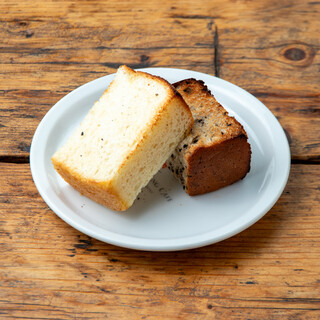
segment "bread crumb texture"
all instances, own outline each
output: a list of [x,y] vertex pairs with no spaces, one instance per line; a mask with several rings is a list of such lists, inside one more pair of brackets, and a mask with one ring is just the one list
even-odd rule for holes
[[57,171],[67,182],[84,195],[114,210],[124,211],[130,207],[141,190],[161,167],[179,143],[189,132],[193,124],[193,119],[189,108],[181,97],[168,82],[161,78],[142,72],[137,72],[126,66],[120,66],[113,81],[98,101],[93,106],[80,125],[66,143],[53,155],[52,160],[54,166]]

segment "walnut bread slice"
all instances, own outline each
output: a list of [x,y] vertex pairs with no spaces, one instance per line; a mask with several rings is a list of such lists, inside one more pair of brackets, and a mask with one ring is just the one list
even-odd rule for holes
[[250,145],[247,140],[247,135],[241,124],[233,117],[229,116],[227,111],[220,105],[202,81],[191,79],[187,79],[173,84],[177,90],[182,96],[190,108],[194,119],[194,124],[189,135],[181,142],[167,161],[167,166],[181,182],[186,192],[190,195],[197,195],[217,190],[244,178],[250,169],[251,153]]
[[161,78],[143,72],[135,71],[126,66],[120,66],[113,81],[101,97],[94,105],[79,126],[67,141],[52,157],[52,162],[56,170],[68,183],[82,194],[101,204],[118,211],[124,211],[130,207],[141,190],[157,172],[179,143],[189,132],[193,124],[193,119],[189,108],[182,98],[168,82]]

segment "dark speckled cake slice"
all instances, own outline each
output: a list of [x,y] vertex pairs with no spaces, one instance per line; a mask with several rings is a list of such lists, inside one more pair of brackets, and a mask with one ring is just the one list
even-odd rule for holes
[[229,116],[227,111],[220,105],[202,81],[191,79],[187,79],[173,84],[189,106],[194,119],[194,124],[189,135],[179,144],[175,151],[167,161],[167,166],[181,182],[186,192],[190,195],[195,195],[210,192],[224,187],[244,178],[250,169],[251,153],[250,145],[247,140],[247,135],[242,125],[233,117]]

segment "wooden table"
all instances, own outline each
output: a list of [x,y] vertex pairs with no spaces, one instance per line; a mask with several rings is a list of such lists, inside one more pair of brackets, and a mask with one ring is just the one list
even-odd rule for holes
[[[225,0],[203,1],[57,1],[1,0],[0,8],[0,237],[0,319],[311,319],[320,319],[320,53],[320,2],[297,0],[244,1]],[[292,158],[291,174],[283,195],[269,213],[252,227],[223,242],[194,250],[167,253],[135,251],[106,244],[78,232],[55,215],[41,198],[32,180],[29,165],[29,148],[35,129],[46,112],[61,98],[76,87],[101,76],[115,72],[120,63],[135,67],[174,67],[204,72],[227,80],[252,93],[274,113],[284,128],[290,143]]]

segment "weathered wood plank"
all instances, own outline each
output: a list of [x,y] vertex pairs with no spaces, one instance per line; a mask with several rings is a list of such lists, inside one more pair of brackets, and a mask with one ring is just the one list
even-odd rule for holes
[[285,131],[290,145],[292,159],[309,161],[320,162],[320,96],[307,96],[305,97],[300,95],[294,96],[287,96],[283,97],[270,94],[265,94],[256,92],[255,96],[269,108],[277,118]]
[[[0,318],[57,319],[255,319],[320,319],[320,268],[319,264],[320,232],[320,173],[318,165],[293,165],[289,183],[280,199],[268,214],[253,226],[236,236],[217,244],[189,251],[165,253],[142,252],[124,249],[103,243],[78,232],[59,219],[44,203],[33,184],[28,164],[0,164]],[[248,90],[269,107],[285,128],[290,143],[293,160],[320,162],[319,102],[320,1],[239,1],[205,0],[198,2],[163,0],[160,6],[158,1],[73,1],[3,1],[0,5],[0,160],[27,159],[32,135],[40,120],[53,104],[76,87],[98,77],[114,72],[119,65],[125,63],[133,67],[172,67],[189,69],[217,75]]]
[[[45,61],[37,63],[4,63],[0,72],[0,81],[4,83],[0,91],[0,156],[28,156],[30,145],[35,129],[44,115],[57,101],[77,87],[92,80],[114,72],[118,66],[124,63],[134,68],[150,67],[155,65],[159,66],[174,67],[179,64],[182,68],[191,69],[193,65],[200,70],[211,69],[214,73],[213,60],[214,52],[212,48],[201,48],[192,50],[198,54],[192,57],[186,53],[185,49],[166,48],[154,50],[112,50],[104,49],[82,50],[81,53],[84,57],[93,55],[96,62],[87,60],[82,62],[80,57],[77,62],[67,61],[59,61],[57,57],[53,64],[49,57],[42,58],[38,56],[38,60],[45,59]],[[98,50],[99,54],[91,54]],[[10,54],[3,58],[14,56]],[[62,55],[66,55],[66,49]]]
[[[319,37],[320,25],[318,18],[320,11],[320,6],[312,6],[308,2],[290,1],[290,5],[281,7],[275,5],[276,1],[265,3],[264,8],[247,10],[241,14],[227,25],[222,22],[219,28],[220,61],[221,65],[220,74],[226,79],[231,78],[247,90],[282,95],[288,95],[319,96],[319,68],[320,56],[318,52],[320,45]],[[313,11],[303,11],[312,7]]]
[[270,1],[214,1],[214,5],[199,3],[189,8],[178,4],[173,16],[180,21],[200,21],[205,18],[213,20],[218,31],[216,38],[217,47],[216,68],[219,76],[247,90],[263,101],[280,120],[290,137],[292,157],[296,160],[308,160],[319,161],[320,147],[320,108],[320,78],[319,74],[320,68],[320,41],[319,37],[320,29],[319,17],[320,13],[320,3],[316,1],[279,1]]
[[[4,94],[0,96],[1,113],[0,126],[0,156],[27,156],[33,132],[44,114],[64,94],[84,83],[100,76],[114,72],[118,65],[125,63],[135,68],[153,66],[175,67],[195,70],[211,74],[218,73],[221,77],[242,87],[257,96],[279,117],[282,124],[291,138],[291,150],[293,159],[319,161],[320,151],[319,138],[319,36],[320,27],[318,22],[319,6],[317,2],[286,1],[279,3],[275,0],[271,2],[257,1],[248,3],[217,0],[194,3],[191,7],[184,1],[172,5],[171,1],[163,1],[161,8],[153,2],[108,2],[107,6],[99,1],[89,2],[47,2],[37,1],[34,5],[21,1],[17,4],[6,0],[0,4],[1,16],[0,36],[3,40],[0,50],[0,83]],[[29,106],[23,96],[16,97],[16,90],[28,96],[34,96]]]
[[89,318],[102,319],[106,317],[121,319],[161,318],[176,319],[202,319],[208,317],[215,319],[263,318],[282,319],[287,318],[314,319],[320,316],[319,298],[320,292],[319,280],[320,216],[319,188],[320,174],[318,165],[293,165],[290,180],[281,198],[267,215],[253,226],[236,236],[217,244],[188,251],[159,253],[128,250],[106,244],[82,234],[69,226],[57,217],[45,204],[35,188],[27,164],[2,164],[0,180],[0,316],[6,319],[23,316],[32,319],[42,318],[59,319]]
[[5,1],[0,4],[1,19],[0,37],[4,39],[0,48],[0,81],[1,85],[0,104],[1,108],[0,129],[0,157],[27,156],[33,134],[38,124],[50,107],[64,95],[84,83],[115,71],[119,65],[126,64],[134,68],[139,68],[157,66],[176,67],[214,73],[214,29],[212,21],[203,20],[196,24],[192,21],[178,21],[167,16],[164,12],[156,10],[152,5],[142,10],[135,10],[135,4],[114,2],[106,5],[100,2],[80,3],[76,6],[74,2],[56,2],[44,3],[40,1],[31,6],[28,2],[11,3]]

